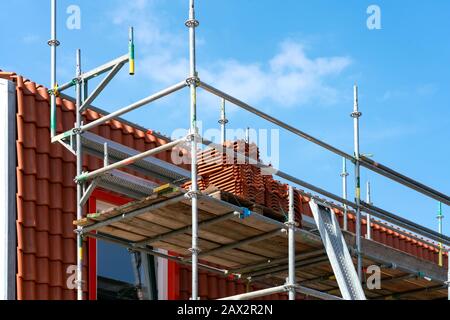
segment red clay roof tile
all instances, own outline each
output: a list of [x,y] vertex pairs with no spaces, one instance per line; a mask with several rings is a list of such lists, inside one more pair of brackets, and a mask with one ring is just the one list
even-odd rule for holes
[[49,236],[48,232],[44,231],[43,231],[36,232],[37,249],[36,256],[36,257],[43,258],[48,258],[50,254],[49,243]]
[[[17,178],[17,228],[18,246],[21,258],[18,263],[17,294],[18,299],[76,299],[76,290],[68,290],[62,276],[66,272],[61,268],[62,263],[69,265],[75,262],[75,236],[72,222],[75,217],[76,201],[74,156],[59,144],[50,144],[49,117],[49,96],[46,88],[13,73],[0,71],[0,77],[15,82],[17,95],[17,153],[18,157]],[[159,139],[148,133],[113,119],[96,130],[103,137],[143,150],[167,143],[168,140]],[[57,98],[57,132],[60,133],[73,127],[75,120],[74,103],[66,99]],[[45,274],[47,266],[45,258],[53,260],[48,267],[52,277],[50,286],[41,284],[37,287],[31,276],[38,265],[40,275]],[[84,163],[87,170],[93,170],[102,165],[102,160],[85,156]],[[93,121],[102,116],[96,112],[89,109],[85,114],[85,122]],[[169,159],[170,152],[157,156],[165,160]],[[66,251],[61,247],[70,245]],[[39,256],[39,262],[35,261],[35,256]],[[83,288],[87,291],[87,282]],[[83,250],[86,257],[88,250]],[[24,280],[22,273],[27,276]]]
[[[50,282],[50,274],[49,261],[47,257],[43,257],[45,258],[37,258],[36,261],[36,268],[37,272],[36,281],[39,284],[45,284],[47,285],[47,287]],[[39,289],[37,290],[40,291]]]
[[16,196],[17,211],[18,213],[17,221],[23,226],[32,228],[37,226],[36,211],[36,206],[34,201],[24,201],[18,196]]

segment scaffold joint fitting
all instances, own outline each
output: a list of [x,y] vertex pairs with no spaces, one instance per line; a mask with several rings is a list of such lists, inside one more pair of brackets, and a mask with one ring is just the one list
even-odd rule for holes
[[356,112],[352,112],[351,115],[352,118],[358,118],[362,116],[362,113],[358,111],[354,111]]
[[199,26],[199,21],[195,19],[190,19],[185,22],[185,26],[189,28],[195,28]]
[[189,191],[185,194],[185,198],[191,200],[194,198],[198,198],[201,194],[201,192],[197,191],[189,190],[191,191]]
[[186,80],[186,84],[189,86],[193,85],[198,86],[200,84],[200,80],[199,77],[195,76],[193,77],[188,77]]
[[201,249],[199,248],[189,248],[188,251],[189,251],[193,254],[191,255],[198,255],[201,251]]
[[47,42],[49,46],[56,46],[56,47],[60,45],[60,42],[56,39],[50,39],[52,40],[48,40],[48,42]]

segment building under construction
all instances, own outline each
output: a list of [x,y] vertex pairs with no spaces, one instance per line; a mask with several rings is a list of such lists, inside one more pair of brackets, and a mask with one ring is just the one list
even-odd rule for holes
[[[170,87],[112,113],[93,106],[93,102],[121,69],[128,64],[130,76],[134,74],[134,30],[130,27],[129,52],[93,70],[82,72],[81,51],[77,50],[76,73],[73,79],[59,85],[56,78],[56,54],[59,43],[56,31],[56,0],[52,0],[51,83],[48,89],[11,72],[0,72],[0,101],[3,107],[3,153],[8,155],[3,163],[3,225],[8,236],[1,245],[5,248],[2,278],[4,298],[13,299],[98,299],[100,289],[103,298],[170,299],[223,299],[236,300],[259,299],[314,299],[337,300],[394,299],[450,299],[448,259],[450,237],[419,225],[361,199],[360,166],[425,195],[444,205],[450,205],[450,197],[364,156],[359,153],[359,120],[358,89],[354,89],[354,156],[342,151],[202,81],[196,65],[196,29],[199,25],[195,15],[194,0],[190,0],[188,16],[190,71],[186,78]],[[227,123],[225,107],[229,102],[298,137],[309,141],[343,158],[343,196],[329,192],[262,162],[259,157],[258,146],[247,139],[242,141],[227,141],[225,133]],[[185,120],[189,133],[181,139],[173,140],[120,118],[124,114],[181,90],[190,90],[190,119]],[[126,248],[133,264],[130,272],[135,282],[132,286],[100,277],[97,262],[100,242]],[[220,122],[222,132],[221,144],[210,141],[198,134],[197,90],[203,90],[223,100]],[[355,167],[355,201],[347,199],[347,161]],[[89,80],[104,77],[93,91],[88,90]],[[174,164],[174,155],[182,156],[189,161],[181,165]],[[380,274],[380,286],[373,287],[372,274]],[[64,93],[75,88],[74,98]]]

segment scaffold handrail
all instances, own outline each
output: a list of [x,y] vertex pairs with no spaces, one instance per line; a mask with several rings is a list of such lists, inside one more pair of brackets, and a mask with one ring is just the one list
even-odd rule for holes
[[446,195],[423,184],[405,176],[385,166],[375,162],[365,157],[361,157],[361,159],[357,159],[353,156],[318,139],[290,125],[263,112],[238,99],[231,96],[201,81],[200,81],[199,86],[205,90],[238,106],[266,120],[299,136],[336,154],[353,162],[359,161],[361,165],[372,171],[384,176],[434,199],[450,206],[450,196]]

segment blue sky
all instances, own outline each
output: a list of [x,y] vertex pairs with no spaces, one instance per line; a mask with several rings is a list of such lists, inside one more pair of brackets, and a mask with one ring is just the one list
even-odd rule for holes
[[[281,2],[256,0],[238,1],[197,0],[198,34],[198,65],[200,78],[311,134],[348,152],[353,153],[352,98],[352,87],[355,82],[360,86],[361,130],[361,152],[374,154],[376,160],[448,194],[450,190],[449,143],[450,133],[449,88],[450,44],[448,40],[450,2],[443,0],[428,2],[410,1],[352,0],[346,1],[320,0],[314,1],[286,0]],[[88,1],[60,0],[58,26],[61,45],[58,49],[58,78],[60,83],[70,80],[74,75],[75,49],[82,48],[83,70],[88,70],[127,52],[127,27],[133,24],[136,29],[137,75],[131,78],[124,69],[94,105],[112,111],[184,79],[187,74],[187,31],[183,23],[187,18],[187,0]],[[49,38],[49,1],[1,1],[0,10],[3,14],[1,30],[0,69],[16,72],[45,85],[49,84],[49,49],[46,42]],[[281,169],[316,185],[340,194],[340,178],[341,158],[281,131],[280,135]],[[437,202],[364,170],[361,183],[371,180],[373,200],[375,204],[428,227],[436,229]],[[174,129],[188,127],[188,94],[183,92],[129,114],[125,118],[170,136]],[[199,115],[205,128],[218,127],[219,100],[200,92]],[[267,123],[233,107],[229,112],[230,128],[274,128]],[[81,30],[66,29],[66,8],[73,4],[81,7]],[[381,8],[382,30],[369,30],[366,26],[368,6],[373,4]],[[449,216],[444,222],[444,231],[449,234]],[[349,192],[353,199],[353,183],[350,175]]]

